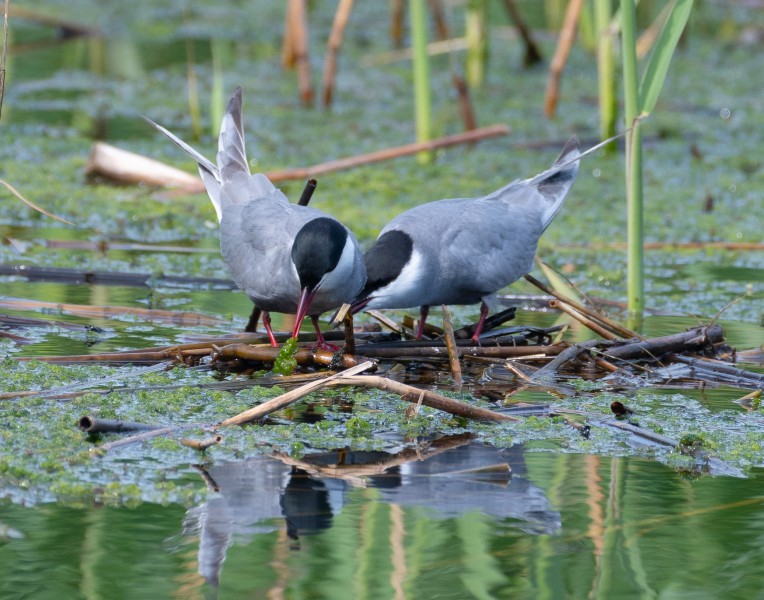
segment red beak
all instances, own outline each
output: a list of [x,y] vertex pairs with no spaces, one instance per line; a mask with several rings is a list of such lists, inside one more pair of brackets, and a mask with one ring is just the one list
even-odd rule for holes
[[292,338],[296,338],[298,334],[303,321],[309,310],[311,303],[316,292],[316,290],[311,290],[307,287],[302,288],[302,289],[298,304],[294,326],[292,334]]

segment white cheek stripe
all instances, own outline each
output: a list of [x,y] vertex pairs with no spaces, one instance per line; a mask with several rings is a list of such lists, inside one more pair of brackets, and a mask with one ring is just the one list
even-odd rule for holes
[[350,236],[348,236],[340,258],[335,268],[323,276],[316,288],[319,289],[325,285],[334,288],[341,288],[344,282],[348,281],[352,274],[354,266],[355,251],[355,247]]
[[[397,278],[385,286],[372,293],[372,306],[375,299],[390,298],[394,303],[401,302],[406,302],[405,298],[412,294],[416,295],[419,288],[419,281],[424,274],[422,270],[423,258],[422,254],[414,248],[411,257],[399,274]],[[401,305],[400,308],[406,308],[410,305]]]

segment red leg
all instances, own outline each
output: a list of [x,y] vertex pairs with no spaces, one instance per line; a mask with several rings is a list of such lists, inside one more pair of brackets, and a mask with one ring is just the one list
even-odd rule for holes
[[428,315],[429,309],[429,305],[422,305],[420,308],[420,317],[415,336],[415,339],[419,340],[423,337],[425,323]]
[[479,320],[476,326],[475,331],[471,339],[474,344],[479,344],[479,338],[484,326],[489,310],[487,306],[484,301],[481,305],[480,315]]
[[326,341],[320,329],[319,324],[318,316],[313,315],[310,317],[316,332],[317,339],[317,343],[315,349],[325,350],[334,353],[340,350],[340,347],[334,345],[327,342]]
[[273,347],[278,347],[278,344],[273,333],[271,326],[271,319],[269,313],[266,311],[262,311],[262,315],[263,325],[269,338],[270,342]]

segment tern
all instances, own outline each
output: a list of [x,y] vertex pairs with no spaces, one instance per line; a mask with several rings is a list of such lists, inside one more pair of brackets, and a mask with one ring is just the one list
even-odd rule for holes
[[471,340],[477,343],[496,292],[531,271],[539,238],[560,209],[577,175],[580,154],[578,140],[574,138],[566,143],[560,155],[551,168],[529,179],[515,181],[484,197],[468,199],[446,199],[419,205],[397,216],[382,229],[376,241],[365,253],[367,280],[365,287],[350,307],[353,314],[365,309],[421,307],[416,337],[421,338],[430,305],[482,303],[479,320]]
[[263,312],[263,323],[272,345],[278,346],[271,328],[269,312],[296,314],[292,336],[296,337],[305,316],[310,316],[316,331],[319,346],[327,346],[318,326],[318,315],[355,299],[365,286],[366,274],[362,251],[351,231],[337,220],[315,208],[291,204],[283,193],[262,173],[251,174],[246,154],[242,118],[242,88],[237,86],[228,104],[221,124],[216,165],[165,128],[148,119],[151,125],[170,139],[195,160],[220,224],[219,236],[223,258],[234,281]]

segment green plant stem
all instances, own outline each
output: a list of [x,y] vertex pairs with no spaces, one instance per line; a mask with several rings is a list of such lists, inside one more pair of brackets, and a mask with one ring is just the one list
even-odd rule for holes
[[[425,0],[410,0],[410,8],[413,54],[413,65],[415,108],[417,142],[424,142],[429,141],[431,137],[431,106],[429,80],[429,58],[427,52],[427,28]],[[419,152],[418,156],[419,162],[426,163],[431,160],[431,152]]]
[[643,223],[642,145],[640,124],[638,118],[640,112],[639,101],[639,82],[637,70],[636,45],[636,15],[634,0],[621,0],[622,35],[625,123],[626,127],[631,129],[626,135],[626,168],[628,264],[627,281],[627,301],[630,320],[640,320],[643,313],[644,307]]
[[[616,131],[617,104],[615,90],[615,63],[613,49],[613,35],[611,29],[612,10],[610,0],[595,0],[594,7],[594,13],[595,29],[597,37],[597,57],[599,92],[600,122],[600,139],[606,139],[614,136]],[[613,142],[605,147],[606,152],[613,153],[617,145]]]

